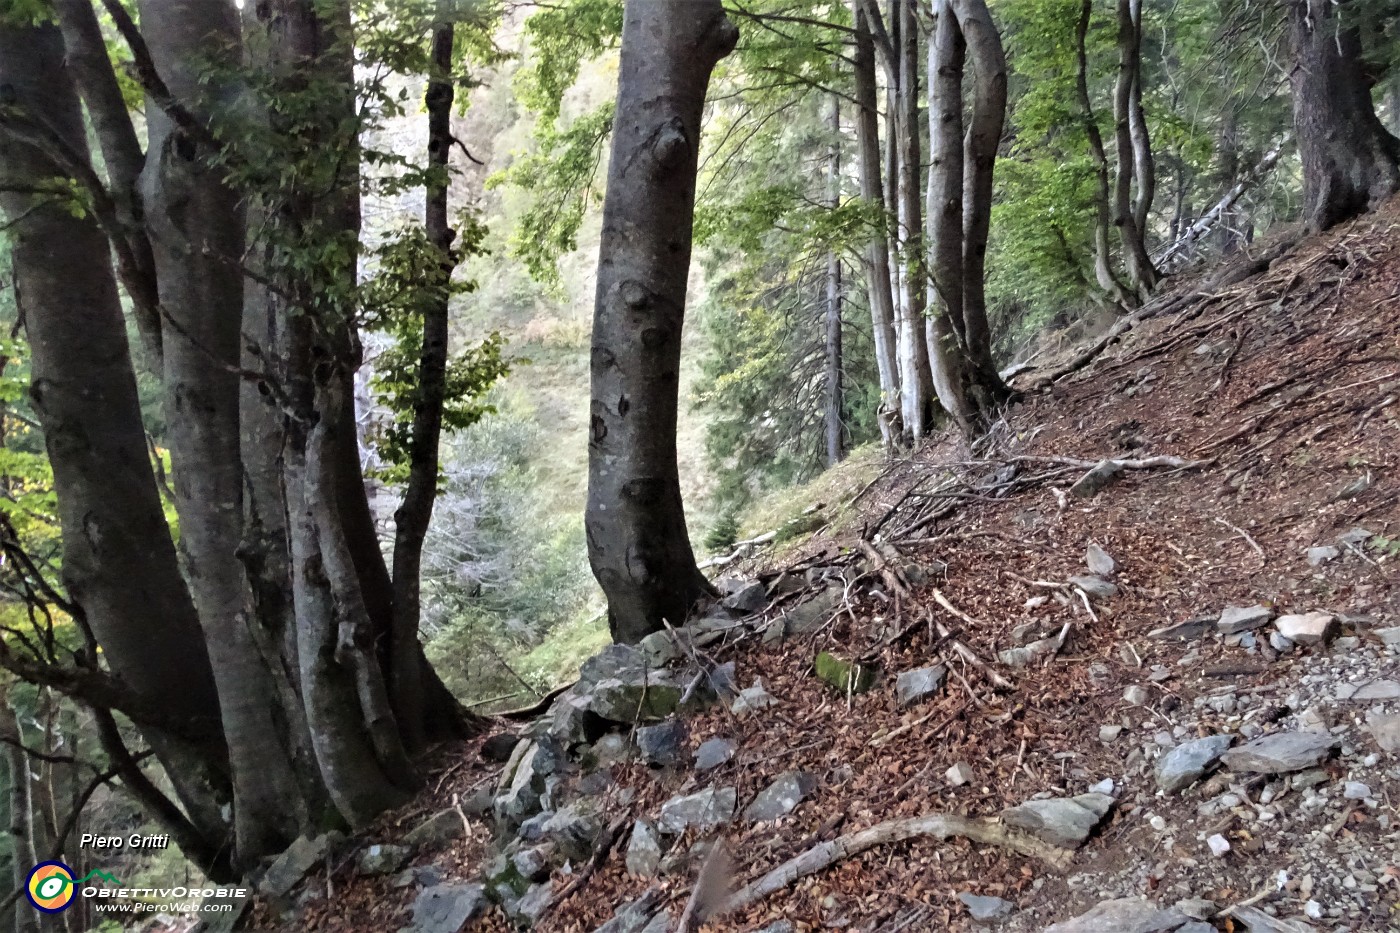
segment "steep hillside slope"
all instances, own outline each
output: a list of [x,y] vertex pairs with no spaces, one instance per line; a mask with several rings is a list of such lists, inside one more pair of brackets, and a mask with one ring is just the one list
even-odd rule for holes
[[[475,746],[451,750],[432,794],[348,847],[331,880],[313,874],[306,891],[337,890],[334,902],[316,897],[285,923],[260,905],[259,929],[449,929],[427,920],[432,899],[479,875],[515,916],[537,915],[536,930],[591,931],[632,902],[641,921],[607,928],[640,930],[659,910],[679,919],[703,876],[744,890],[705,930],[974,930],[973,908],[996,930],[1101,933],[1120,930],[1386,930],[1400,901],[1400,591],[1394,570],[1400,553],[1400,288],[1400,209],[1392,208],[1306,242],[1260,274],[1141,324],[1084,370],[1016,404],[990,434],[970,448],[952,437],[892,464],[859,496],[856,532],[816,536],[782,566],[730,567],[764,583],[763,595],[736,585],[735,609],[690,629],[672,664],[706,670],[718,691],[747,690],[659,732],[572,718],[570,708],[598,714],[599,669],[530,728],[503,780]],[[413,873],[355,879],[358,847],[396,837],[442,806],[455,841],[414,851]],[[510,826],[547,804],[560,813],[498,838],[515,860],[487,862],[491,806]],[[508,929],[501,906],[463,928]],[[691,756],[705,742],[719,763],[701,772]],[[535,776],[544,797],[514,811]],[[670,765],[650,766],[632,752],[635,742]],[[950,815],[915,825],[889,822],[928,814]],[[903,674],[936,666],[921,686]],[[603,666],[628,677],[616,651]],[[728,863],[708,855],[721,839]]]

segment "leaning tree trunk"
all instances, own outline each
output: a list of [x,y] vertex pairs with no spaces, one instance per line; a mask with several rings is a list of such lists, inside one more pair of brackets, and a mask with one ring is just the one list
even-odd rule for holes
[[1130,284],[1136,293],[1139,301],[1145,301],[1156,284],[1156,272],[1146,251],[1143,232],[1138,222],[1132,192],[1136,172],[1139,138],[1132,111],[1134,106],[1134,85],[1140,81],[1140,37],[1132,10],[1133,0],[1118,0],[1118,28],[1119,68],[1114,93],[1114,110],[1117,169],[1113,214],[1113,222],[1118,227]]
[[[190,725],[179,738],[133,715],[165,766],[192,822],[216,850],[224,849],[227,826],[219,811],[226,795],[227,752],[221,735],[219,699],[196,613],[181,575],[151,467],[118,292],[110,270],[108,242],[90,214],[72,210],[63,197],[32,193],[63,186],[78,170],[19,140],[38,126],[84,166],[88,160],[80,103],[63,64],[63,43],[55,26],[18,26],[0,19],[0,81],[10,98],[0,132],[0,204],[10,223],[14,272],[32,358],[32,399],[52,465],[63,545],[63,577],[70,598],[82,609],[110,670],[136,697],[154,708],[171,710]],[[219,861],[189,850],[208,872]]]
[[[840,256],[833,247],[827,253],[825,324],[825,376],[824,420],[827,466],[834,466],[844,459],[845,454],[842,412],[843,404],[842,370],[841,267]],[[827,206],[834,212],[840,205],[840,113],[839,98],[833,97],[831,107],[831,140],[829,149],[827,171]]]
[[[186,574],[205,632],[217,684],[234,783],[237,857],[244,866],[285,848],[296,836],[296,786],[288,755],[267,755],[267,740],[278,733],[277,693],[248,624],[244,573],[238,556],[243,534],[243,480],[239,429],[241,329],[243,298],[244,211],[239,197],[212,162],[216,154],[195,143],[152,101],[147,107],[150,146],[143,181],[146,217],[155,256],[161,306],[170,324],[163,336],[166,413]],[[172,95],[194,114],[234,98],[233,71],[238,67],[241,31],[233,4],[209,2],[193,6],[179,0],[141,0],[143,30],[154,62]]]
[[1310,229],[1319,232],[1377,205],[1400,188],[1400,142],[1388,132],[1376,115],[1364,69],[1360,33],[1355,23],[1355,5],[1349,0],[1290,0],[1289,9],[1294,67],[1291,73],[1294,125],[1304,172],[1304,218]]
[[[883,444],[887,450],[898,440],[899,431],[893,416],[899,411],[898,365],[895,355],[894,313],[890,274],[889,242],[883,225],[867,244],[865,267],[867,285],[866,290],[872,318],[873,344],[881,395],[878,417]],[[886,217],[881,166],[874,43],[862,0],[851,0],[856,27],[854,58],[855,93],[857,110],[855,123],[862,201]]]
[[616,641],[632,643],[669,623],[682,624],[694,604],[712,591],[697,567],[687,531],[678,472],[676,443],[681,345],[692,238],[701,117],[711,70],[737,43],[738,33],[718,0],[694,0],[684,3],[626,0],[618,88],[601,239],[592,342],[589,480],[586,527],[590,564],[608,600],[610,629]]
[[1110,237],[1111,216],[1108,162],[1103,140],[1094,114],[1088,87],[1087,37],[1092,11],[1092,0],[1083,0],[1075,35],[1077,64],[1076,89],[1083,127],[1088,141],[1094,170],[1095,189],[1093,197],[1095,213],[1093,234],[1095,278],[1099,287],[1120,307],[1133,304],[1133,297],[1118,279],[1112,268]]

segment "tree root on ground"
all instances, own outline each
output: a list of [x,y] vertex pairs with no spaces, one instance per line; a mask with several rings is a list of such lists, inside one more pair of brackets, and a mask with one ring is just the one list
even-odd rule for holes
[[972,841],[1001,847],[1042,861],[1059,871],[1067,868],[1073,856],[1072,851],[1051,845],[993,820],[973,818],[949,814],[932,813],[917,817],[887,821],[815,846],[789,860],[733,894],[724,905],[725,912],[743,910],[802,878],[824,870],[839,862],[877,846],[894,844],[921,837],[944,839],[961,836]]

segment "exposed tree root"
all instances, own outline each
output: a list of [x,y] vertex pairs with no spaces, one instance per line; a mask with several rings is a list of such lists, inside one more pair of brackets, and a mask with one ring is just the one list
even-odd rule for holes
[[932,813],[917,817],[888,821],[815,846],[784,863],[738,891],[725,902],[725,912],[744,909],[802,878],[824,870],[840,861],[857,855],[876,846],[894,844],[921,837],[944,839],[957,836],[981,843],[998,846],[1042,861],[1058,870],[1066,869],[1073,855],[1072,851],[1050,845],[1004,825],[995,820],[978,819],[949,814]]

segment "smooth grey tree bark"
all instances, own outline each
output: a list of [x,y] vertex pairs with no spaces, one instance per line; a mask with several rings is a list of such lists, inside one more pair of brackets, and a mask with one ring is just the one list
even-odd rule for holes
[[[827,252],[826,299],[824,319],[825,341],[825,370],[824,426],[827,466],[834,466],[845,458],[844,429],[842,415],[843,403],[842,364],[842,273],[840,256],[834,248]],[[831,104],[830,128],[831,136],[827,165],[827,207],[833,211],[840,206],[840,111],[839,98],[833,97]]]
[[711,70],[736,45],[738,33],[718,0],[626,0],[617,97],[602,230],[592,340],[588,494],[585,525],[591,567],[608,600],[610,631],[617,642],[635,642],[667,623],[682,624],[695,604],[713,592],[697,567],[686,527],[676,456],[680,355],[691,247],[701,119]]
[[931,430],[933,394],[929,330],[926,318],[928,271],[924,240],[921,126],[919,99],[923,67],[919,57],[919,32],[914,0],[892,0],[891,18],[900,23],[896,48],[899,82],[896,98],[896,141],[898,156],[897,193],[901,306],[903,313],[899,331],[900,381],[903,392],[902,414],[906,431],[915,444]]
[[194,607],[182,577],[151,469],[118,294],[110,268],[108,241],[91,215],[72,211],[66,196],[41,193],[72,174],[70,165],[54,161],[55,148],[86,161],[86,137],[78,99],[64,63],[62,39],[56,27],[0,23],[0,182],[0,207],[8,218],[18,298],[32,355],[32,398],[53,469],[63,544],[63,576],[69,599],[78,604],[101,647],[108,667],[126,689],[152,707],[170,709],[172,696],[178,697],[177,716],[190,724],[185,735],[205,737],[203,741],[178,738],[146,723],[142,729],[166,766],[191,821],[217,845],[228,833],[219,808],[226,799],[227,762],[214,677]]
[[1363,69],[1362,42],[1355,20],[1355,4],[1348,0],[1290,0],[1288,5],[1294,66],[1290,74],[1294,124],[1304,175],[1303,217],[1310,229],[1319,232],[1375,206],[1400,189],[1400,141],[1387,130],[1377,116]]
[[[873,345],[881,394],[878,418],[883,445],[889,449],[896,443],[901,432],[897,417],[899,406],[898,364],[895,355],[894,307],[890,276],[889,243],[884,224],[878,233],[870,238],[865,251],[865,272],[867,299],[871,310]],[[865,3],[860,0],[851,0],[855,24],[854,77],[857,112],[855,118],[861,197],[868,207],[886,216],[881,163],[875,49]]]
[[[1150,142],[1145,138],[1146,124],[1141,112],[1140,85],[1141,55],[1140,15],[1134,16],[1135,0],[1119,0],[1117,9],[1119,62],[1114,94],[1115,141],[1117,166],[1112,223],[1118,227],[1129,282],[1139,302],[1145,302],[1157,284],[1157,274],[1145,247],[1144,232],[1138,221],[1138,209],[1133,198],[1134,180],[1141,187],[1143,183],[1138,171],[1141,162],[1150,163]],[[1150,185],[1155,186],[1155,175]]]

